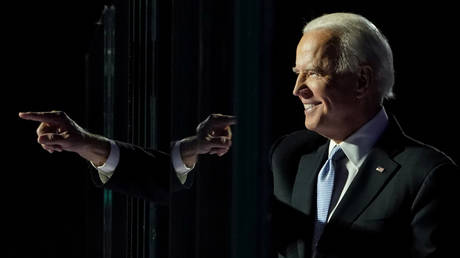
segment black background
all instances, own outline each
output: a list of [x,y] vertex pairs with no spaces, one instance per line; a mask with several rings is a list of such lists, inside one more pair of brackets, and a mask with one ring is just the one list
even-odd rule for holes
[[69,153],[50,154],[42,149],[36,142],[36,130],[38,123],[18,119],[18,111],[29,111],[65,110],[75,121],[84,121],[84,54],[88,49],[94,25],[101,13],[103,1],[11,1],[2,7],[2,25],[3,31],[2,42],[4,57],[2,88],[4,89],[2,105],[6,118],[2,123],[2,134],[4,139],[2,161],[5,166],[2,170],[2,211],[4,215],[2,221],[2,233],[6,249],[2,248],[1,257],[85,257],[85,234],[89,230],[86,226],[87,211],[85,201],[87,192],[91,191],[87,168],[87,164],[75,154]]
[[[76,122],[84,120],[84,55],[88,48],[94,26],[102,10],[103,1],[89,1],[34,1],[10,3],[3,6],[2,25],[2,87],[2,162],[3,166],[1,179],[3,224],[2,236],[7,239],[7,257],[27,257],[31,255],[46,257],[85,257],[85,234],[93,229],[86,228],[85,220],[89,213],[84,203],[87,191],[93,191],[86,169],[88,164],[71,153],[48,154],[36,142],[35,130],[38,124],[18,119],[17,112],[25,111],[65,110]],[[303,127],[303,109],[299,101],[290,94],[296,78],[290,69],[294,66],[295,50],[304,22],[322,13],[338,11],[350,11],[359,13],[367,17],[379,27],[387,37],[393,50],[396,75],[395,93],[397,98],[387,106],[395,113],[406,133],[447,153],[458,163],[460,155],[454,148],[459,142],[457,79],[458,75],[457,25],[454,5],[438,2],[435,6],[428,4],[405,5],[401,6],[397,3],[376,3],[365,6],[360,5],[324,3],[310,3],[306,1],[275,1],[272,8],[274,13],[272,23],[273,40],[270,44],[273,52],[270,77],[275,88],[271,100],[277,112],[273,114],[274,139],[278,135]]]

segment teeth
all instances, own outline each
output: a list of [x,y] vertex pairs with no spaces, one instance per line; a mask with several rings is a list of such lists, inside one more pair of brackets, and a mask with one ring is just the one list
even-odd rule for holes
[[304,109],[307,110],[308,110],[314,107],[315,106],[317,105],[313,104],[304,104]]

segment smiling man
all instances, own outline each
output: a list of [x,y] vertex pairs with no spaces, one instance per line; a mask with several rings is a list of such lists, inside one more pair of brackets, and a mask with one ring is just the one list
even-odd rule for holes
[[378,95],[377,87],[369,87],[372,79],[372,68],[368,65],[359,66],[356,72],[348,71],[337,71],[340,39],[333,31],[317,29],[305,34],[301,39],[297,49],[296,65],[293,69],[298,76],[293,94],[299,97],[305,107],[305,125],[307,129],[315,131],[330,139],[341,141],[359,128],[380,110],[380,104],[377,99]]
[[317,18],[306,24],[297,48],[294,72],[298,75],[293,93],[303,105],[306,129],[283,137],[273,145],[271,164],[274,177],[274,199],[273,212],[274,237],[279,255],[287,257],[446,257],[455,248],[450,234],[457,233],[459,213],[452,205],[455,201],[454,189],[460,174],[458,168],[449,157],[432,147],[416,141],[405,135],[395,119],[383,107],[384,99],[393,97],[394,72],[392,51],[386,39],[376,26],[362,16],[349,13],[332,13]]

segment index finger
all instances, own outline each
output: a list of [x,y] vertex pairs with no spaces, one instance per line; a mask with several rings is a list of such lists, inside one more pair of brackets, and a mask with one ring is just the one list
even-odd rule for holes
[[59,112],[20,112],[19,115],[20,118],[27,120],[42,122],[51,123],[58,123],[63,121],[58,113]]
[[213,127],[214,126],[220,126],[225,127],[223,126],[233,125],[237,123],[237,119],[236,116],[228,115],[217,114],[213,114],[212,117],[212,119],[210,121]]

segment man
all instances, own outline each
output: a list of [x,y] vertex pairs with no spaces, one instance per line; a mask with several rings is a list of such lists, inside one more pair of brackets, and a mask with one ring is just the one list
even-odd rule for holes
[[451,159],[434,148],[414,140],[405,135],[394,118],[384,110],[383,104],[384,98],[391,98],[394,79],[392,51],[387,41],[375,25],[362,16],[349,13],[332,13],[317,18],[306,24],[297,49],[294,71],[298,77],[292,93],[303,103],[306,130],[293,133],[282,138],[273,145],[271,155],[271,164],[274,177],[274,191],[275,201],[273,206],[274,242],[280,257],[451,257],[459,254],[449,253],[454,250],[454,236],[458,229],[460,215],[457,208],[454,189],[460,174],[457,167]]
[[[89,133],[76,123],[62,111],[54,111],[50,112],[28,112],[18,113],[21,118],[40,122],[37,132],[38,137],[37,141],[43,148],[51,153],[64,151],[75,152],[85,159],[91,162],[98,172],[92,171],[93,179],[97,185],[136,196],[146,198],[159,203],[167,203],[170,190],[180,189],[190,185],[192,176],[188,175],[195,165],[199,155],[206,154],[225,155],[231,146],[232,136],[230,126],[235,123],[235,117],[218,114],[212,114],[208,118],[198,125],[195,136],[189,137],[177,142],[171,150],[171,156],[157,150],[146,150],[134,145],[118,141],[114,141],[101,136]],[[170,184],[170,178],[169,173],[171,165],[175,168],[177,177],[173,177],[174,181]],[[175,188],[169,189],[171,184]]]

